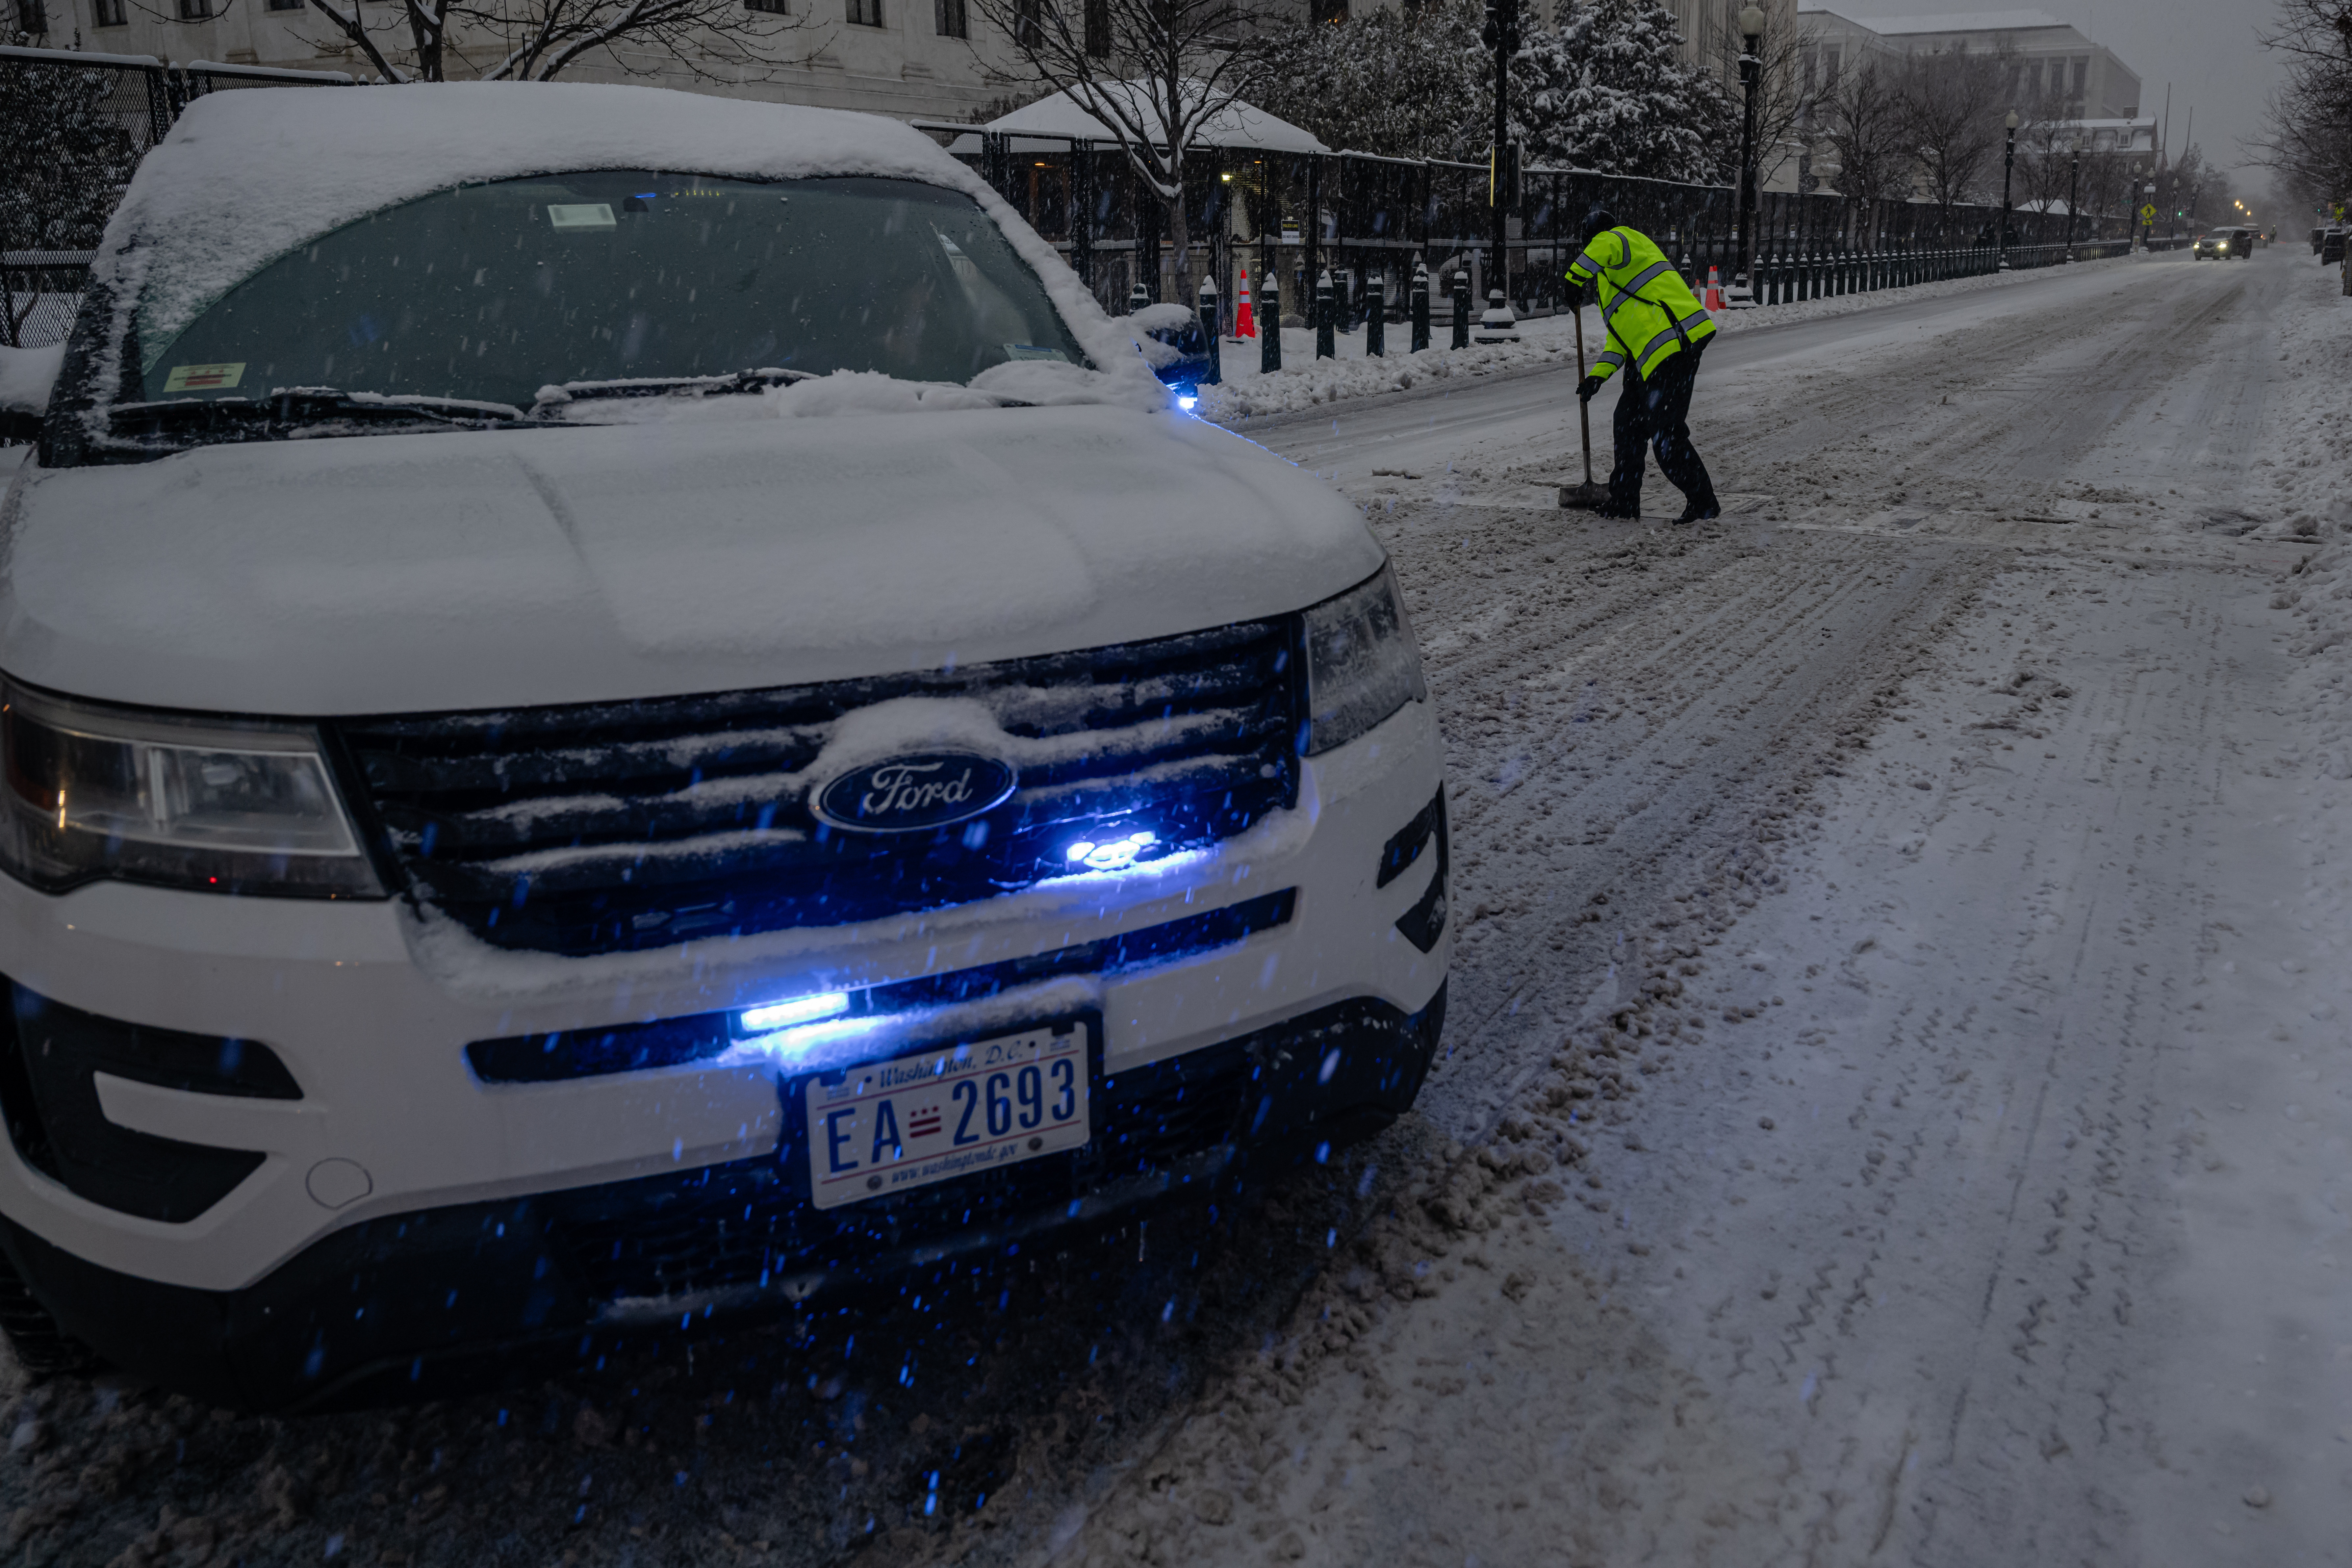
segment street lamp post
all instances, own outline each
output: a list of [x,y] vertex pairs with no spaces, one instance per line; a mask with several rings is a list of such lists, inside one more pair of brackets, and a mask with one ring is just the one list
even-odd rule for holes
[[2006,131],[2003,195],[2000,234],[1997,240],[1997,268],[2003,270],[2008,269],[2007,251],[2011,209],[2011,175],[2013,168],[2016,130],[2021,119],[2013,109],[2008,112],[2005,121]]
[[1508,80],[1509,60],[1521,50],[1518,0],[1488,0],[1482,40],[1495,53],[1495,119],[1490,191],[1491,224],[1487,303],[1479,323],[1478,341],[1486,342],[1517,341],[1516,320],[1508,300],[1507,247],[1508,218],[1512,205],[1513,172],[1509,134]]
[[2073,248],[2075,227],[2076,197],[2079,183],[2080,157],[2078,149],[2072,153],[2070,159],[2070,181],[2065,246],[2065,260],[2070,263],[2074,260]]
[[2142,219],[2142,247],[2144,251],[2152,248],[2152,237],[2154,209],[2154,203],[2158,189],[2157,182],[2150,180],[2145,186]]
[[1743,91],[1743,125],[1740,158],[1737,257],[1738,279],[1753,299],[1751,232],[1753,215],[1757,203],[1755,153],[1756,110],[1755,99],[1761,68],[1759,52],[1765,13],[1752,2],[1743,7],[1737,17],[1743,39],[1743,51],[1738,65]]

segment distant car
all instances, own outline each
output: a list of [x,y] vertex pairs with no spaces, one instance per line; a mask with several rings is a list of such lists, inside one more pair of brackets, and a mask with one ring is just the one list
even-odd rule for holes
[[2232,227],[2216,229],[2199,238],[2192,248],[2196,259],[2226,259],[2231,258],[2250,259],[2253,247],[2253,237],[2251,230]]
[[2344,261],[2347,233],[2341,226],[2329,228],[2323,234],[2319,248],[2319,259],[2323,265],[2336,265]]

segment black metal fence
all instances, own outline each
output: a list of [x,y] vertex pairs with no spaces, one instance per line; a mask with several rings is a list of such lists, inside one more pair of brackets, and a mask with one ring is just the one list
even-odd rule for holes
[[100,235],[141,158],[165,134],[187,103],[209,92],[261,87],[350,85],[343,73],[285,71],[199,61],[183,67],[143,57],[0,47],[0,343],[24,348],[58,342],[68,331]]
[[[1188,161],[1189,275],[1214,279],[1229,322],[1239,273],[1278,283],[1284,317],[1298,325],[1320,272],[1330,269],[1343,329],[1361,322],[1371,282],[1381,280],[1388,316],[1401,320],[1414,263],[1428,262],[1441,314],[1451,272],[1469,268],[1479,303],[1491,287],[1489,170],[1481,164],[1209,148]],[[58,341],[68,328],[100,237],[136,165],[191,100],[213,91],[262,87],[350,85],[348,75],[5,47],[0,50],[0,342],[25,347]],[[1139,283],[1149,300],[1166,297],[1174,270],[1163,206],[1108,144],[926,123],[1066,255],[1108,310],[1124,310]],[[1765,192],[1756,216],[1757,297],[1764,303],[1992,270],[1999,263],[1996,208]],[[1597,204],[1653,237],[1695,286],[1733,270],[1738,216],[1732,189],[1539,168],[1516,181],[1502,285],[1522,316],[1559,310],[1582,214]],[[2007,264],[2031,267],[2105,251],[2128,244],[2127,220],[2011,213]]]
[[[1229,324],[1239,275],[1246,271],[1259,298],[1271,268],[1288,324],[1300,325],[1317,278],[1330,268],[1344,328],[1360,324],[1375,275],[1390,319],[1402,319],[1414,263],[1428,263],[1441,317],[1446,275],[1467,266],[1480,309],[1491,285],[1489,171],[1482,164],[1208,148],[1188,160],[1189,275],[1213,279]],[[923,122],[1065,254],[1108,310],[1125,310],[1138,283],[1153,301],[1166,298],[1175,270],[1161,206],[1112,145],[1067,138],[979,132],[972,128]],[[1911,201],[1857,202],[1832,195],[1763,192],[1756,216],[1757,299],[1769,303],[1993,271],[2000,265],[2000,208]],[[1596,204],[1651,236],[1695,287],[1734,272],[1738,211],[1733,189],[1561,170],[1528,170],[1512,195],[1505,288],[1520,316],[1550,314],[1564,305],[1564,270],[1578,248],[1580,218]],[[2120,253],[2130,242],[2129,220],[2011,211],[2005,260],[2012,269],[2077,258]]]

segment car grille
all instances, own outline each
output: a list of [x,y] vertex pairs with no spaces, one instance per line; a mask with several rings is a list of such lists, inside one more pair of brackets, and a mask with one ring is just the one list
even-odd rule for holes
[[823,1212],[808,1205],[806,1173],[799,1163],[761,1158],[550,1197],[555,1232],[592,1300],[681,1296],[770,1283],[773,1277],[815,1269],[856,1269],[879,1249],[969,1237],[1122,1177],[1165,1169],[1232,1140],[1253,1064],[1242,1042],[1232,1042],[1110,1076],[1099,1084],[1094,1104],[1097,1134],[1087,1149],[942,1183],[898,1196]]
[[[1206,953],[1288,923],[1296,909],[1296,888],[1195,915],[1022,958],[880,985],[848,994],[852,1015],[902,1014],[969,1001],[1066,975],[1114,976]],[[633,1024],[475,1041],[466,1050],[475,1076],[484,1083],[509,1084],[554,1082],[679,1066],[720,1057],[735,1044],[730,1012],[715,1012]]]
[[[598,705],[343,721],[333,726],[362,784],[376,829],[406,872],[412,894],[498,946],[583,955],[795,927],[836,925],[985,899],[1085,868],[1067,858],[1072,843],[1153,836],[1136,858],[1145,860],[1226,839],[1297,798],[1298,678],[1294,624],[1285,617],[1192,635],[982,666],[765,690]],[[908,697],[978,700],[1011,737],[1043,742],[1049,761],[1025,763],[1013,797],[984,816],[931,831],[869,835],[824,826],[809,810],[809,768],[845,714]]]

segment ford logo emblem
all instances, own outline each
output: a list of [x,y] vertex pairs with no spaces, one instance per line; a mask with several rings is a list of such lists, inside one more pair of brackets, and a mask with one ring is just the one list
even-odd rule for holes
[[822,821],[838,827],[866,831],[911,831],[947,826],[981,816],[1010,798],[1015,787],[1015,771],[997,759],[962,752],[935,752],[901,756],[849,771],[826,784],[814,795],[814,812]]

